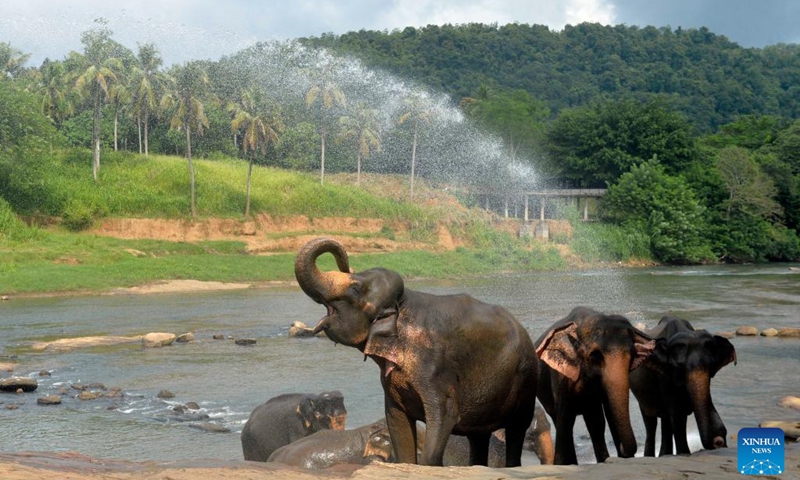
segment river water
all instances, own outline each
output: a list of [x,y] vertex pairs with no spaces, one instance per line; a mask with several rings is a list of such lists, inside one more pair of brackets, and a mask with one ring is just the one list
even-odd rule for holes
[[[0,350],[20,363],[14,373],[38,378],[37,392],[0,395],[0,451],[76,451],[90,456],[129,460],[242,459],[239,434],[252,409],[272,396],[289,392],[342,391],[348,411],[348,429],[380,419],[383,403],[377,367],[353,349],[335,345],[327,339],[289,339],[288,326],[296,319],[312,325],[326,312],[295,287],[181,294],[91,296],[15,299],[0,303]],[[464,280],[409,282],[406,287],[438,294],[465,292],[487,302],[503,305],[521,321],[533,339],[579,304],[609,313],[619,313],[651,327],[666,313],[686,318],[696,327],[717,332],[748,324],[763,328],[800,325],[800,275],[792,272],[787,264],[774,265],[604,270],[497,276]],[[800,394],[800,339],[733,338],[739,365],[725,367],[712,382],[712,396],[730,434],[768,419],[797,420],[797,413],[775,405],[782,396]],[[135,335],[154,331],[195,334],[197,342],[147,350],[136,344],[78,350],[67,353],[33,353],[28,346],[37,341],[92,335]],[[81,401],[67,394],[61,406],[37,406],[36,398],[74,384],[97,382],[124,390],[124,398]],[[196,401],[210,421],[230,429],[230,433],[210,433],[194,428],[195,418],[173,414],[173,405]],[[593,461],[588,437],[579,418],[575,428],[581,461]],[[236,346],[232,340],[212,340],[214,334],[257,338],[254,346]],[[643,424],[632,396],[631,417],[640,445],[644,440]],[[164,388],[176,394],[174,399],[160,400],[156,395]],[[694,432],[689,442],[697,450],[701,446]],[[52,377],[38,377],[43,368],[52,372]],[[19,403],[15,411],[1,407]]]

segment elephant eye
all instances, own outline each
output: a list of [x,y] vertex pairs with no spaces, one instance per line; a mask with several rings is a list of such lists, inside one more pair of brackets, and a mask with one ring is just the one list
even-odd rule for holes
[[592,363],[596,364],[600,364],[602,363],[604,358],[602,352],[598,350],[595,350],[590,353],[590,359]]

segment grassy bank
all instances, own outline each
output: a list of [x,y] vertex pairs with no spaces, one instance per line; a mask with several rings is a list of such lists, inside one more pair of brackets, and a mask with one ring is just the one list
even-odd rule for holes
[[[293,280],[293,248],[270,255],[253,255],[239,236],[223,241],[128,240],[91,234],[91,227],[104,217],[126,217],[189,220],[188,177],[185,159],[176,157],[106,154],[97,184],[90,176],[90,152],[82,150],[60,151],[34,164],[5,170],[3,197],[0,201],[0,295],[38,294],[53,292],[99,292],[173,279],[255,283]],[[492,216],[483,210],[466,208],[450,196],[419,181],[417,201],[407,202],[407,178],[388,175],[365,175],[357,188],[351,175],[335,175],[322,187],[316,175],[256,166],[252,182],[252,211],[277,218],[294,216],[381,219],[385,225],[378,233],[348,232],[348,236],[388,241],[400,246],[385,253],[351,254],[353,268],[357,270],[380,266],[395,270],[408,278],[456,278],[510,271],[520,272],[568,268],[555,245],[517,239],[513,234],[493,228]],[[246,162],[233,159],[196,161],[199,217],[243,220]],[[622,242],[586,224],[572,240],[590,261],[623,260],[630,250],[605,244]],[[443,227],[457,239],[460,247],[447,249],[438,244],[438,231]],[[269,238],[298,236],[298,232],[261,232]],[[334,269],[331,259],[322,257],[321,266]],[[33,221],[33,227],[19,220],[24,216]],[[309,235],[332,232],[322,230],[303,233]]]

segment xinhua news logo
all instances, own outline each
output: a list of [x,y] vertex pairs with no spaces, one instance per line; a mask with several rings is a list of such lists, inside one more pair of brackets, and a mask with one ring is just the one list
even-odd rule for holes
[[738,471],[744,475],[778,475],[784,472],[785,459],[784,454],[784,431],[778,428],[742,428],[738,434]]

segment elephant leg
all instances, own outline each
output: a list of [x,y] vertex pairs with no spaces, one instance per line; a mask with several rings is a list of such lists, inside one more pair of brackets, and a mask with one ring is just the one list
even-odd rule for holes
[[[596,459],[598,463],[604,462],[609,456],[605,438],[605,420],[601,404],[599,403],[590,407],[585,411],[583,417],[591,438]],[[614,438],[615,444],[618,445],[617,438]],[[615,431],[612,428],[612,437]]]
[[[658,421],[658,417],[645,415],[643,412],[642,417],[646,432],[646,437],[644,449],[644,456],[649,457],[655,457],[655,438]],[[662,447],[663,445],[663,435],[664,429],[662,420]]]
[[[424,465],[442,466],[445,447],[454,427],[457,423],[457,417],[450,397],[440,402],[427,402],[425,405],[425,420],[426,426],[425,443],[420,463]],[[488,445],[486,450],[488,456]]]
[[397,463],[406,463],[417,464],[417,456],[416,422],[410,419],[405,412],[400,409],[395,403],[386,398],[385,406],[385,410],[387,425],[392,441],[394,454],[395,459]]
[[577,464],[577,457],[575,449],[573,434],[575,415],[571,412],[564,412],[563,409],[557,413],[555,421],[556,427],[555,461],[553,462],[557,465]]
[[676,414],[678,415],[671,415],[676,449],[676,454],[681,455],[687,455],[691,453],[688,445],[686,428],[687,420],[687,415]]
[[521,466],[521,458],[524,447],[525,439],[527,428],[530,424],[530,421],[524,421],[524,420],[519,423],[515,423],[514,426],[507,426],[505,430],[506,444],[506,458],[505,467],[514,467]]
[[489,444],[491,436],[491,433],[475,433],[466,436],[468,437],[470,450],[469,455],[469,466],[475,465],[488,466],[488,456]]
[[659,456],[673,455],[673,431],[671,418],[667,416],[660,417],[661,423],[661,445],[659,453]]

